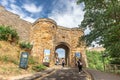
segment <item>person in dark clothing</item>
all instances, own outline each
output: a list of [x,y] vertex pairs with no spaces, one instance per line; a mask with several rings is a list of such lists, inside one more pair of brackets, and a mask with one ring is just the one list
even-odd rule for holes
[[64,67],[65,63],[64,57],[62,60],[62,67]]
[[79,75],[81,73],[82,69],[82,63],[80,59],[77,61],[77,65],[79,70]]

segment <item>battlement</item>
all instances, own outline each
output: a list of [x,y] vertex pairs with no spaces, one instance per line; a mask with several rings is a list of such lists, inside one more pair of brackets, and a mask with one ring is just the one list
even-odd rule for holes
[[33,25],[37,24],[35,23],[44,22],[49,22],[56,25],[58,24],[53,20],[49,18],[40,18],[34,22]]

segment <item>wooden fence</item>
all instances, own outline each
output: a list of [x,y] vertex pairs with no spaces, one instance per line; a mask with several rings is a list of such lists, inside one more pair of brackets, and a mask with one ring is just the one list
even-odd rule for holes
[[106,64],[105,66],[105,70],[106,72],[110,72],[119,73],[120,75],[120,65],[114,64]]

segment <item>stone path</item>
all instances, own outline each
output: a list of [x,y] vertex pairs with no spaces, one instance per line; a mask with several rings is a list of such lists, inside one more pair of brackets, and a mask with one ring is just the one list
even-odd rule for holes
[[55,72],[51,74],[37,79],[35,80],[86,80],[86,74],[87,73],[83,72],[80,74],[79,74],[77,69],[75,68],[63,68],[61,69],[57,69],[54,71]]
[[54,66],[50,68],[47,69],[47,70],[35,73],[36,74],[29,74],[22,76],[23,75],[16,77],[12,77],[6,80],[88,80],[88,74],[84,71],[80,74],[78,73],[78,69],[76,68],[72,68],[66,67],[62,68],[61,65],[57,65],[59,66]]
[[[84,70],[83,68],[83,72],[80,74],[78,73],[78,69],[76,68],[72,68],[66,67],[62,68],[61,66],[55,66],[53,67],[48,69],[44,71],[39,72],[35,74],[26,75],[26,77],[22,77],[22,74],[20,79],[20,77],[16,78],[3,79],[6,80],[120,80],[120,75],[118,75],[111,73],[107,73],[95,70],[89,70],[91,69]],[[92,77],[90,75],[91,73]]]

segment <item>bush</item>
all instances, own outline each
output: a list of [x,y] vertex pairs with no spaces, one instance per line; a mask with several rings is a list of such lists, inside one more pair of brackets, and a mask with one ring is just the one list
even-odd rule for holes
[[19,37],[16,31],[16,30],[13,29],[8,26],[0,26],[0,40],[5,40],[5,41],[9,40],[13,42],[18,41]]
[[118,58],[112,58],[112,60],[110,60],[110,64],[116,64],[120,65],[120,59]]
[[101,57],[102,53],[101,52],[93,51],[86,51],[87,58],[88,62],[88,67],[92,69],[103,70],[103,66],[102,55]]
[[21,42],[20,44],[20,48],[24,49],[28,49],[31,50],[33,46],[33,45],[29,43],[31,42]]
[[32,69],[38,72],[46,69],[46,66],[45,66],[41,64],[37,65],[36,65],[32,67]]

